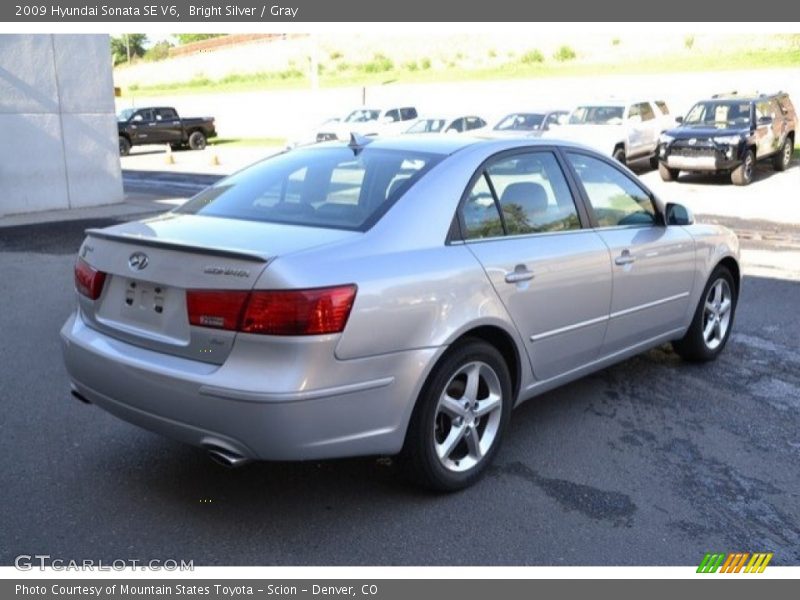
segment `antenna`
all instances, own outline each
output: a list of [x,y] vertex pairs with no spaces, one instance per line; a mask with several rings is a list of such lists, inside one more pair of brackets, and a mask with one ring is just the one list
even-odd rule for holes
[[375,137],[364,136],[354,132],[351,132],[348,147],[354,151],[354,154],[358,154],[367,145],[373,141]]

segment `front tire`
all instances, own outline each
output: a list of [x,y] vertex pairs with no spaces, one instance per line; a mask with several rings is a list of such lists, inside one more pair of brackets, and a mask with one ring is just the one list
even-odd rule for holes
[[790,136],[787,136],[783,146],[773,159],[773,166],[775,171],[784,171],[790,166],[792,155],[794,149],[793,140]]
[[662,180],[666,182],[676,181],[680,173],[678,169],[673,169],[668,167],[663,163],[659,162],[658,167],[659,174]]
[[737,168],[732,171],[731,176],[731,180],[734,185],[741,186],[745,186],[750,184],[752,180],[755,166],[755,156],[752,149],[748,149],[742,162]]
[[626,156],[625,151],[623,147],[617,147],[612,154],[612,157],[619,162],[624,165],[626,164]]
[[188,141],[189,147],[193,150],[202,150],[206,148],[207,142],[206,136],[203,132],[199,131],[194,131],[189,135]]
[[120,156],[128,156],[130,152],[131,148],[131,144],[129,140],[125,137],[119,135],[119,150]]
[[690,327],[683,338],[672,343],[674,350],[685,360],[695,362],[705,362],[713,360],[722,352],[730,336],[737,302],[737,289],[731,272],[721,264],[714,269],[705,287]]
[[400,460],[409,476],[420,485],[438,491],[456,491],[474,484],[482,475],[495,456],[509,421],[512,404],[512,385],[508,367],[503,357],[495,347],[479,339],[469,339],[450,350],[433,370],[420,395],[411,420]]

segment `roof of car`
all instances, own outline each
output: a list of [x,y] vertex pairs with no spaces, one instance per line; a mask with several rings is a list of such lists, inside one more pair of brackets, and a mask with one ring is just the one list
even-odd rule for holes
[[[457,135],[439,134],[432,134],[423,136],[405,135],[386,137],[379,137],[369,142],[368,147],[377,149],[398,150],[405,150],[411,152],[426,152],[444,155],[448,155],[468,147],[480,145],[490,147],[495,151],[531,146],[559,146],[579,148],[584,146],[564,140],[531,138],[511,138],[499,139],[493,138],[473,137],[468,134]],[[348,142],[338,141],[330,141],[306,147],[314,148],[346,146]]]
[[749,102],[773,98],[779,97],[787,94],[785,92],[769,93],[747,92],[742,93],[735,91],[731,92],[714,94],[709,100],[737,100]]

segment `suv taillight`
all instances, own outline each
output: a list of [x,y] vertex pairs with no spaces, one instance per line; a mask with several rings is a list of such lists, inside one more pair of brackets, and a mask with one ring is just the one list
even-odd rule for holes
[[187,291],[187,308],[191,325],[232,330],[255,334],[293,336],[339,333],[344,329],[354,301],[357,289],[354,284],[337,287],[295,290],[254,291],[250,292],[194,290]]
[[102,291],[106,276],[106,273],[96,270],[80,257],[76,261],[74,270],[75,286],[79,293],[92,300],[98,299]]

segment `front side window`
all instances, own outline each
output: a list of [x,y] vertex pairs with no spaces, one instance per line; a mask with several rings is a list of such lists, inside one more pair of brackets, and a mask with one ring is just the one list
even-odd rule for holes
[[401,108],[400,113],[403,121],[407,120],[416,119],[418,115],[417,110],[412,107]]
[[580,229],[580,224],[575,204],[564,175],[553,153],[544,151],[511,155],[501,158],[487,166],[469,194],[463,209],[463,221],[465,225],[467,239],[566,231]]
[[447,131],[462,132],[465,130],[464,119],[460,118],[453,121],[451,125],[447,129]]
[[386,112],[385,116],[385,120],[389,122],[396,122],[400,120],[399,109],[394,109]]
[[407,131],[407,133],[436,133],[441,132],[446,122],[444,119],[421,119],[414,123]]
[[656,224],[656,213],[652,200],[644,190],[620,170],[602,160],[582,154],[569,152],[568,156],[584,188],[596,218],[598,227],[636,226],[649,226]]
[[344,120],[344,122],[355,123],[362,123],[377,120],[379,115],[379,111],[370,109],[358,109],[351,112]]
[[660,101],[656,101],[656,104],[659,109],[664,115],[668,115],[669,113],[668,105],[663,101],[658,100]]
[[330,148],[308,148],[277,155],[222,180],[200,193],[176,211],[181,213],[308,226],[363,230],[376,221],[397,199],[443,157],[437,154],[366,148],[357,152],[343,146]]
[[639,103],[639,109],[642,121],[647,121],[651,120],[655,118],[655,114],[652,107],[649,103]]

